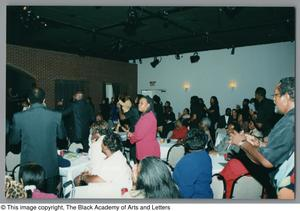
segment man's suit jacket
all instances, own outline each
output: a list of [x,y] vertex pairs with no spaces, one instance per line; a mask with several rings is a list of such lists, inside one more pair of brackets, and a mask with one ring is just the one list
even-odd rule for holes
[[10,140],[11,144],[16,144],[21,142],[21,164],[32,162],[36,163],[40,165],[45,169],[47,178],[52,177],[58,175],[58,166],[57,151],[56,144],[57,138],[61,139],[64,138],[64,132],[62,122],[62,117],[61,113],[49,110],[43,104],[35,103],[26,111],[16,113],[13,118],[13,122],[11,135]]
[[230,122],[231,121],[231,117],[230,115],[226,124],[226,120],[225,115],[221,115],[223,116],[220,116],[217,127],[220,128],[226,128],[226,127]]
[[[71,137],[71,141],[85,140],[86,142],[88,139],[90,126],[91,124],[94,120],[94,114],[91,106],[84,100],[80,100],[74,102],[66,109],[62,112],[63,116],[69,115],[73,115],[73,121],[74,121],[72,126],[74,129],[74,134],[69,134],[70,138]],[[76,140],[72,140],[72,139],[74,139]]]

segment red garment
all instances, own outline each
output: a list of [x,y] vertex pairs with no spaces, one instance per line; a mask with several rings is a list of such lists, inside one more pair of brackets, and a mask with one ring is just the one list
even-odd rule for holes
[[58,198],[55,194],[49,193],[40,192],[38,189],[35,189],[32,193],[32,198],[35,199],[54,199]]
[[239,177],[245,174],[250,173],[248,171],[242,163],[237,159],[231,159],[220,173],[224,178],[226,183],[226,192],[225,194],[227,199],[231,198],[230,197],[233,185],[233,182]]
[[146,157],[150,156],[154,156],[160,158],[160,147],[158,142],[156,138],[157,122],[156,118],[152,111],[149,112],[141,116],[137,123],[136,123],[134,132],[130,138],[129,136],[129,139],[132,144],[136,143],[136,157],[139,161]]
[[179,128],[175,128],[173,131],[173,135],[172,133],[171,139],[185,139],[188,131],[187,127],[183,126]]
[[293,172],[291,176],[291,180],[290,178],[291,181],[291,184],[295,184],[295,171],[293,169]]

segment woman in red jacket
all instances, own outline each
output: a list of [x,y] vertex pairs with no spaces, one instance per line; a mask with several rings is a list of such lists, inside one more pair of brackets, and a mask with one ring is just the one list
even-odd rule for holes
[[133,133],[129,132],[128,137],[131,143],[132,144],[136,143],[136,157],[138,161],[142,160],[146,157],[153,156],[160,158],[160,147],[158,142],[156,138],[157,128],[157,121],[154,113],[153,112],[153,103],[152,99],[148,96],[145,97],[145,96],[140,99],[138,107],[139,111],[142,113],[138,121],[135,126],[134,132]]

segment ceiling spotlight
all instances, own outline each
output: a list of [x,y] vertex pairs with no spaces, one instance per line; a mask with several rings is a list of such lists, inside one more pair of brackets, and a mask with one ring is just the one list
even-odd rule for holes
[[190,55],[190,59],[191,63],[195,63],[199,61],[200,59],[200,57],[196,51],[191,57]]
[[24,5],[23,10],[27,10],[27,6],[25,6]]
[[180,55],[178,54],[176,54],[175,57],[178,61],[180,59]]
[[139,62],[141,65],[142,63],[142,59],[140,57]]
[[153,68],[154,68],[159,64],[161,60],[158,60],[157,57],[154,57],[154,60],[150,63]]
[[234,55],[235,53],[235,47],[233,46],[231,50],[231,55]]

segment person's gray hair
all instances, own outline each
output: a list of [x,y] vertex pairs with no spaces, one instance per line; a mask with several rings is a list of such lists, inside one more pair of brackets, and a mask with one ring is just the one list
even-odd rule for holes
[[292,100],[293,99],[294,101],[295,97],[295,77],[288,77],[281,79],[279,84],[279,88],[280,94],[281,96],[285,94],[286,93],[288,93]]
[[205,117],[201,120],[201,124],[204,126],[207,126],[207,128],[210,128],[211,124],[211,120],[207,117]]

